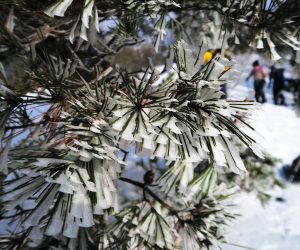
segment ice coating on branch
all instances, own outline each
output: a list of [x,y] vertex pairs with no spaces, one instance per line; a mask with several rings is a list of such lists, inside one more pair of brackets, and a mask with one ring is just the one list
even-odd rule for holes
[[[88,30],[90,27],[90,25],[94,25],[96,30],[99,32],[99,27],[98,12],[96,7],[95,6],[95,1],[93,0],[85,0],[84,4],[82,8],[81,17],[80,19],[81,23],[80,28],[80,32],[79,36],[84,40],[88,41]],[[57,2],[44,11],[44,13],[51,17],[57,16],[62,17],[64,17],[66,12],[69,7],[73,2],[73,0],[58,0]],[[78,23],[79,20],[77,20],[74,25],[70,32],[69,39],[72,44],[74,42],[73,41],[75,37],[75,31],[77,27]]]
[[[60,126],[63,137],[59,134],[58,141],[47,144],[40,148],[28,146],[21,150],[12,152],[12,158],[7,166],[18,170],[23,177],[8,183],[1,198],[5,203],[5,208],[12,208],[30,198],[35,200],[33,210],[29,213],[24,222],[25,228],[38,227],[40,232],[56,237],[64,236],[75,239],[84,229],[98,224],[97,216],[104,217],[116,214],[116,221],[112,224],[114,236],[130,235],[131,241],[125,246],[135,248],[142,242],[148,242],[151,247],[172,248],[177,234],[173,229],[192,222],[188,218],[198,215],[188,211],[194,210],[198,213],[197,206],[201,205],[202,199],[211,199],[215,202],[215,191],[218,187],[216,179],[218,169],[228,169],[239,175],[247,171],[239,155],[239,149],[236,145],[237,140],[256,150],[256,142],[241,128],[248,125],[244,121],[253,105],[252,101],[234,101],[222,99],[221,85],[233,79],[229,72],[234,63],[219,56],[204,64],[187,45],[183,40],[175,46],[177,78],[158,80],[157,73],[149,67],[143,74],[122,75],[116,78],[116,84],[112,87],[110,82],[88,83],[81,77],[82,85],[67,102],[67,107],[58,115],[61,119]],[[161,169],[161,176],[156,179],[156,173],[150,178],[130,182],[144,189],[146,199],[151,199],[151,193],[162,198],[160,206],[150,206],[148,202],[125,209],[118,215],[118,185],[120,181],[126,182],[126,166],[124,161],[130,161],[129,153],[141,156],[160,157],[169,164]],[[174,214],[176,209],[184,214],[183,225],[176,225],[178,218]],[[70,69],[70,63],[61,63],[59,67]],[[176,202],[175,208],[170,208],[169,201]],[[198,230],[193,237],[202,238],[201,234]],[[87,15],[90,19],[93,12],[89,10]],[[59,79],[59,68],[54,71]],[[122,231],[124,223],[129,230]],[[192,232],[188,228],[183,234]],[[203,162],[208,164],[204,167],[200,167]]]
[[65,13],[65,12],[71,4],[72,4],[73,0],[61,0],[59,1],[58,1],[53,5],[46,10],[45,9],[45,14],[46,14],[52,17],[57,16],[63,17]]

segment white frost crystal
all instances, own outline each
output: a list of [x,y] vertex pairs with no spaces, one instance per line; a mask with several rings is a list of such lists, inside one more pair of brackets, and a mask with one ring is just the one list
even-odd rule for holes
[[[242,119],[248,116],[248,111],[252,106],[253,102],[233,101],[222,99],[221,85],[229,76],[226,71],[232,67],[232,63],[220,57],[212,59],[206,66],[194,60],[194,55],[184,41],[180,41],[175,48],[178,75],[176,79],[157,82],[156,73],[149,70],[142,75],[137,74],[129,78],[126,87],[116,90],[98,83],[97,88],[91,83],[85,83],[68,103],[69,108],[60,113],[62,121],[60,125],[64,132],[64,138],[59,138],[54,147],[51,143],[38,148],[28,145],[18,151],[13,150],[7,162],[7,151],[3,151],[0,156],[1,166],[16,169],[22,177],[8,182],[1,197],[6,209],[11,209],[32,198],[34,208],[23,222],[24,228],[33,228],[31,238],[37,240],[41,238],[41,233],[58,238],[62,236],[77,239],[85,229],[99,224],[98,218],[115,216],[109,236],[129,239],[124,249],[134,249],[138,248],[148,250],[154,247],[169,249],[179,246],[183,249],[193,249],[198,241],[217,234],[209,230],[225,220],[218,198],[226,188],[217,185],[217,169],[228,169],[237,174],[245,173],[246,169],[235,145],[238,139],[259,154],[255,141],[248,136],[242,127],[247,126]],[[161,158],[168,163],[168,170],[163,163],[162,174],[158,179],[148,168],[148,176],[144,175],[144,182],[130,178],[126,162],[138,159],[138,155]],[[120,180],[140,188],[145,200],[128,208],[122,208],[119,215],[118,188]],[[85,1],[86,5],[81,17],[82,28],[86,30],[93,16],[94,1]],[[101,91],[106,93],[108,97],[102,100],[97,90],[103,87]],[[104,237],[101,242],[105,245],[110,244],[109,239]],[[59,14],[63,14],[68,5],[62,5]],[[169,205],[170,201],[175,203],[174,208]],[[207,163],[204,168],[200,166],[203,162]],[[160,204],[154,201],[157,195]],[[213,208],[218,210],[209,211],[211,204]],[[179,241],[180,236],[188,238]],[[207,204],[203,203],[203,199],[208,199]],[[222,215],[213,214],[217,211]],[[198,223],[202,223],[200,229]],[[200,216],[195,220],[191,219]]]
[[[80,34],[79,36],[83,39],[87,41],[88,40],[88,36],[87,32],[90,27],[91,23],[92,22],[98,32],[99,32],[99,25],[97,7],[96,9],[94,0],[85,0],[83,8],[81,15],[81,21]],[[73,2],[73,0],[58,0],[58,1],[46,10],[45,9],[44,13],[51,17],[58,16],[62,17],[64,16],[66,11]],[[70,33],[69,39],[71,43],[73,42],[75,35],[75,30],[77,26],[78,22],[79,21],[77,21],[72,29]],[[91,18],[93,19],[91,22]]]
[[72,4],[73,0],[60,0],[55,3],[55,4],[48,8],[45,12],[46,14],[52,17],[57,16],[63,17],[65,13],[65,12],[71,4]]

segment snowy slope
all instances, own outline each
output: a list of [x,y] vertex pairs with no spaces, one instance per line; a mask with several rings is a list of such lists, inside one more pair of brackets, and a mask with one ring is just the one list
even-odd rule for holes
[[[259,134],[258,142],[265,151],[278,158],[281,159],[283,164],[288,164],[300,154],[300,117],[297,117],[295,112],[291,106],[287,107],[283,106],[276,106],[267,102],[266,104],[260,105],[252,118],[252,125],[255,129],[257,134]],[[229,98],[238,99],[242,99],[246,96],[253,96],[253,91],[245,86],[240,85],[229,91]],[[267,94],[267,98],[270,103],[271,101],[271,95]]]
[[[300,191],[300,185],[294,184],[287,184],[287,188],[283,190],[277,189],[272,191],[274,198],[263,208],[254,195],[243,194],[236,199],[238,207],[238,212],[244,215],[234,223],[229,230],[226,239],[231,244],[223,244],[223,250],[238,250],[243,249],[241,246],[245,247],[244,249],[269,250],[300,250],[300,201],[299,197]],[[262,136],[259,141],[265,151],[282,160],[281,164],[291,163],[292,160],[300,154],[300,117],[296,117],[295,112],[289,107],[275,106],[271,104],[263,104],[252,124],[255,128]],[[238,86],[235,90],[231,91],[230,95],[235,97],[242,96],[247,96],[249,90],[242,86]],[[286,202],[277,202],[274,197],[282,197]],[[240,246],[233,246],[233,243]]]

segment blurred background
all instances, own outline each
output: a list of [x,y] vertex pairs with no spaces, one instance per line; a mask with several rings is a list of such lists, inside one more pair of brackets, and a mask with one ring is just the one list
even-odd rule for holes
[[[277,175],[284,184],[284,188],[277,187],[268,191],[272,198],[268,203],[264,205],[256,198],[254,194],[244,193],[236,199],[238,206],[237,211],[242,215],[236,223],[230,229],[227,236],[229,242],[240,246],[224,245],[224,249],[258,249],[263,250],[296,249],[300,249],[300,201],[298,197],[300,190],[300,185],[298,184],[300,163],[299,159],[300,139],[300,120],[295,107],[295,102],[297,102],[297,85],[292,87],[291,82],[295,79],[296,84],[299,84],[299,71],[290,60],[281,60],[275,63],[275,67],[280,68],[283,72],[284,83],[280,92],[286,102],[275,105],[274,102],[273,86],[268,84],[274,79],[270,79],[270,75],[266,79],[266,84],[264,90],[266,98],[266,102],[261,105],[252,122],[253,125],[260,135],[259,142],[264,150],[269,154],[279,160],[275,165],[277,170]],[[267,69],[268,73],[270,73],[273,62],[254,53],[240,54],[236,56],[237,65],[243,72],[240,80],[240,84],[233,88],[228,90],[228,96],[237,97],[247,96],[254,91],[253,79],[247,81],[245,80],[252,69],[251,63],[258,59]]]
[[[134,14],[126,16],[111,15],[109,10],[100,10],[99,33],[92,26],[87,34],[88,40],[82,38],[82,32],[77,30],[77,35],[70,43],[68,35],[77,25],[75,13],[82,6],[76,2],[67,12],[69,19],[60,19],[56,22],[42,12],[44,7],[49,5],[51,1],[22,1],[15,5],[6,0],[0,7],[0,73],[5,72],[5,85],[18,92],[31,85],[31,81],[24,81],[27,73],[39,66],[31,62],[36,53],[41,57],[43,49],[54,55],[64,58],[78,59],[83,75],[87,77],[92,67],[104,70],[111,66],[116,66],[131,73],[140,72],[150,66],[156,69],[162,80],[177,72],[174,68],[174,51],[168,49],[178,40],[183,39],[189,43],[195,55],[201,47],[200,59],[205,64],[217,56],[222,55],[233,64],[232,68],[234,80],[223,86],[224,98],[231,100],[256,100],[258,104],[253,112],[250,123],[256,131],[255,137],[265,155],[265,159],[260,159],[246,150],[242,152],[242,157],[250,174],[241,180],[228,175],[223,179],[234,187],[236,182],[242,187],[232,202],[236,205],[232,209],[239,216],[227,228],[225,232],[226,243],[222,244],[222,249],[229,250],[247,249],[252,250],[300,250],[300,118],[299,114],[300,94],[300,51],[294,49],[289,39],[282,41],[281,30],[292,37],[299,37],[300,11],[300,0],[288,1],[200,1],[204,8],[178,11],[173,9],[153,20],[147,16],[140,19]],[[255,14],[245,26],[238,8],[232,15],[230,4],[239,6],[251,2]],[[165,34],[158,47],[153,45],[159,31],[156,26],[159,20],[166,22]],[[8,233],[7,220],[0,220],[0,233]],[[223,14],[230,11],[227,17],[237,15],[236,20],[223,19]],[[43,109],[35,109],[35,115],[43,115]],[[141,172],[134,172],[135,177],[143,179]],[[294,17],[286,29],[287,17]],[[270,35],[277,42],[275,51]],[[27,137],[24,134],[14,140],[21,140]],[[131,193],[126,191],[126,196],[135,195],[135,190]],[[273,14],[262,18],[261,13]],[[257,7],[260,2],[262,11]],[[110,4],[102,0],[105,6]],[[121,35],[115,40],[115,34]],[[226,24],[228,28],[222,29]]]

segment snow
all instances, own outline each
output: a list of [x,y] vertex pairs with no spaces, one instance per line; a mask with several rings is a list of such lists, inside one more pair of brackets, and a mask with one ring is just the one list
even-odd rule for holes
[[[250,249],[263,250],[295,250],[300,249],[300,222],[299,198],[300,185],[290,184],[283,190],[274,190],[273,195],[276,197],[282,197],[286,202],[279,202],[274,199],[273,198],[266,207],[262,207],[258,200],[254,195],[244,194],[239,197],[236,202],[239,207],[238,212],[244,215],[230,227],[226,240],[230,243],[246,247]],[[242,247],[236,247],[228,244],[224,244],[223,250],[238,250]]]
[[[292,184],[288,184],[284,190],[278,189],[272,190],[273,199],[263,208],[254,194],[249,194],[243,193],[236,198],[237,212],[242,215],[239,219],[233,222],[226,236],[227,244],[222,245],[222,250],[237,250],[244,249],[267,250],[295,250],[300,249],[300,201],[299,197],[300,189],[300,185]],[[282,160],[278,168],[284,164],[290,164],[292,160],[300,154],[300,117],[297,117],[292,107],[277,106],[270,104],[272,97],[269,89],[266,89],[269,103],[261,105],[253,118],[252,125],[259,133],[258,140],[264,151]],[[241,77],[238,81],[243,83],[229,90],[229,96],[236,99],[243,99],[246,97],[255,95],[251,89],[251,82],[245,82],[244,80],[248,73],[242,73]],[[136,190],[129,188],[123,183],[122,190],[128,199],[136,199]],[[136,170],[136,168],[131,168],[128,174],[130,176],[134,175],[137,180],[142,180],[143,176],[143,171]],[[241,69],[246,68],[246,65],[258,58],[254,56],[238,65]],[[284,202],[280,202],[276,201],[276,197],[284,198]],[[1,229],[8,222],[4,221],[0,226]],[[288,102],[290,103],[292,98],[287,95]],[[248,71],[252,70],[248,67]]]
[[[255,133],[259,135],[257,140],[262,147],[264,151],[281,160],[283,164],[290,164],[300,153],[300,117],[297,117],[295,110],[290,106],[284,106],[274,105],[270,103],[266,103],[259,106],[257,111],[254,111],[254,115],[252,119],[251,125],[255,128],[256,132]],[[253,97],[253,90],[240,84],[234,88],[229,90],[229,98],[236,99],[243,99],[248,96]],[[272,101],[270,92],[266,91],[266,95],[268,102]],[[288,101],[291,102],[291,97],[286,94]]]
[[262,104],[262,109],[257,118],[257,121],[253,125],[257,131],[265,137],[259,142],[267,152],[276,157],[281,159],[283,163],[289,164],[295,158],[299,155],[300,151],[300,118],[296,116],[295,111],[289,108],[281,106],[277,106],[270,104]]
[[[228,243],[222,246],[222,250],[237,250],[244,249],[267,250],[295,250],[300,249],[300,201],[299,197],[300,189],[300,185],[294,184],[287,184],[286,189],[276,189],[271,192],[273,198],[264,208],[257,199],[254,194],[242,194],[236,198],[237,212],[242,215],[239,219],[234,222],[229,229],[226,238]],[[267,103],[262,105],[252,122],[253,127],[261,134],[259,142],[265,151],[282,160],[278,167],[289,163],[300,154],[300,117],[297,117],[292,107],[277,106]],[[229,91],[229,96],[237,98],[249,95],[249,89],[241,85]],[[280,202],[276,201],[276,197],[284,198],[284,202]],[[270,102],[272,96],[267,96]]]

